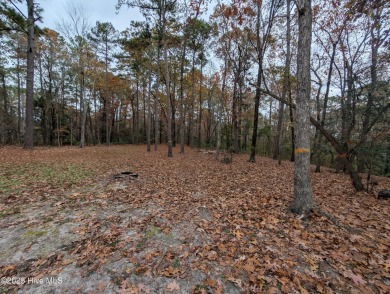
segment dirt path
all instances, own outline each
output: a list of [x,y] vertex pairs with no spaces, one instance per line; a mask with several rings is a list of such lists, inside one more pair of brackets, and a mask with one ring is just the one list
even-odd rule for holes
[[[342,226],[336,226],[319,214],[306,221],[299,220],[286,210],[292,191],[292,164],[284,161],[281,167],[267,158],[260,158],[256,164],[249,164],[245,155],[234,156],[233,164],[227,165],[215,161],[212,155],[189,149],[184,156],[174,152],[174,158],[166,158],[165,146],[161,146],[161,151],[147,154],[144,146],[127,146],[38,149],[32,152],[19,149],[0,148],[0,165],[2,174],[0,198],[0,272],[2,293],[275,293],[385,293],[390,290],[389,260],[390,232],[389,202],[377,200],[373,195],[363,193],[355,194],[347,176],[335,174],[328,170],[312,176],[316,201],[320,208],[335,217]],[[389,179],[380,179],[380,187],[389,187]],[[128,174],[115,176],[126,170],[139,176]]]

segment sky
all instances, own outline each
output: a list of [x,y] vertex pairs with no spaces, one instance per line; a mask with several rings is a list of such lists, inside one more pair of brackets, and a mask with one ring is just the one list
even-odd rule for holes
[[[116,12],[115,5],[117,4],[117,0],[35,0],[44,10],[43,15],[43,23],[38,23],[39,26],[56,30],[56,23],[62,18],[67,18],[65,11],[65,6],[67,2],[72,2],[76,4],[76,6],[81,5],[84,7],[91,26],[94,26],[97,20],[104,22],[111,22],[117,31],[122,31],[127,28],[132,20],[142,20],[143,18],[137,9],[129,9],[124,6],[120,9],[118,15]],[[26,4],[23,3],[22,5],[18,5],[22,11],[26,14]]]

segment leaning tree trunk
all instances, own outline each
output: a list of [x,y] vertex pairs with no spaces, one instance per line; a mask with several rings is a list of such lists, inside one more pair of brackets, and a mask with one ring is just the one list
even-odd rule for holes
[[[332,75],[335,56],[338,42],[339,42],[341,35],[341,31],[338,38],[338,40],[332,43],[332,52],[328,74],[326,88],[323,105],[321,120],[321,125],[324,126],[325,124],[326,115],[330,88]],[[318,142],[317,142],[319,149],[317,152],[317,159],[316,172],[320,172],[321,159],[321,155],[322,149],[321,150],[322,142],[322,136],[318,136]]]
[[310,73],[310,56],[312,23],[311,0],[298,0],[298,10],[299,16],[298,20],[299,26],[298,49],[297,60],[297,83],[296,124],[296,136],[295,141],[296,145],[295,152],[294,185],[294,197],[290,207],[291,211],[295,213],[306,215],[311,211],[314,205],[312,195],[310,172],[310,107],[309,103],[311,90]]
[[34,136],[33,132],[34,128],[33,121],[33,111],[34,89],[33,90],[34,82],[34,56],[35,52],[34,45],[34,0],[27,0],[28,8],[28,35],[27,58],[27,72],[26,95],[26,121],[25,138],[24,147],[27,149],[33,149],[33,140]]

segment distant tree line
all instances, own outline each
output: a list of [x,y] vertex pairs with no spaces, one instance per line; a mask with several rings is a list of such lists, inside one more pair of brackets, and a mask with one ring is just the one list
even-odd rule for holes
[[[61,146],[121,143],[147,143],[148,152],[162,143],[168,143],[168,156],[172,156],[172,147],[179,145],[182,153],[186,146],[223,149],[233,152],[247,152],[254,163],[256,155],[272,156],[275,160],[294,159],[307,151],[308,160],[316,165],[316,172],[324,165],[334,166],[349,173],[356,189],[364,189],[359,174],[363,172],[390,176],[389,57],[389,2],[382,0],[359,1],[345,0],[318,1],[247,0],[208,4],[212,14],[206,19],[206,4],[199,0],[119,0],[116,8],[129,7],[139,9],[145,21],[133,22],[124,32],[118,32],[111,23],[99,22],[91,26],[81,7],[68,6],[56,29],[39,27],[40,13],[38,1],[28,0],[28,15],[24,15],[12,2],[2,1],[0,5],[0,123],[0,144],[24,144],[28,149],[37,144]],[[299,32],[300,16],[309,10],[311,24],[309,60],[302,59],[299,38],[304,32]],[[309,61],[309,77],[303,78],[301,70]],[[309,135],[300,147],[302,130]]]

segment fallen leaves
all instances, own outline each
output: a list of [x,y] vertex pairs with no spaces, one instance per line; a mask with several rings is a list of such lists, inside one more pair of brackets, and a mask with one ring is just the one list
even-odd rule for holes
[[240,288],[242,288],[242,281],[239,279],[231,277],[228,277],[227,280],[233,283],[239,287]]
[[180,286],[176,281],[172,281],[174,282],[169,283],[167,287],[167,289],[169,292],[173,292],[178,291],[180,290]]
[[[223,165],[212,159],[211,155],[187,150],[185,155],[167,160],[162,152],[146,153],[143,146],[112,146],[108,147],[93,147],[83,150],[68,148],[48,150],[37,149],[37,157],[27,159],[11,150],[15,165],[33,164],[40,167],[52,164],[65,165],[58,170],[67,170],[66,165],[81,166],[94,171],[96,178],[80,175],[80,180],[71,187],[40,182],[32,185],[27,181],[18,186],[22,192],[7,195],[7,204],[0,204],[0,209],[5,211],[0,219],[0,227],[26,225],[33,228],[53,223],[61,225],[64,216],[69,216],[75,227],[72,231],[79,239],[61,250],[65,255],[49,254],[28,262],[0,264],[0,272],[8,275],[21,272],[33,275],[58,274],[65,268],[73,268],[76,274],[88,279],[90,274],[103,275],[103,268],[111,268],[115,262],[123,262],[126,266],[113,270],[109,282],[96,285],[96,292],[108,291],[108,286],[120,293],[153,293],[157,292],[182,293],[189,291],[224,293],[233,288],[237,291],[259,293],[351,293],[359,291],[363,293],[389,292],[388,284],[390,264],[388,258],[389,220],[382,216],[390,214],[389,207],[367,194],[355,195],[347,176],[334,174],[326,170],[313,175],[314,194],[319,207],[344,225],[340,228],[316,211],[308,220],[299,220],[286,211],[292,194],[292,164],[284,161],[281,166],[266,158],[258,158],[257,164],[248,164],[246,155],[235,155],[231,165]],[[13,215],[24,213],[20,203],[35,204],[37,212],[45,216],[50,209],[50,218],[33,217],[18,224]],[[113,179],[113,175],[124,170],[137,171],[141,176],[122,185],[120,189],[112,189],[112,180],[121,184],[127,178],[122,176]],[[194,272],[201,277],[201,285],[189,285],[190,289],[185,288],[193,279]],[[37,173],[30,167],[24,169],[26,179]],[[45,242],[51,238],[49,234],[37,241]],[[158,283],[150,284],[148,279],[162,280]],[[6,173],[9,181],[16,179]],[[385,178],[381,183],[390,184]],[[45,165],[40,164],[44,157]]]
[[347,277],[348,277],[357,285],[362,285],[366,284],[366,282],[360,275],[356,274],[351,271],[349,271],[346,273]]

